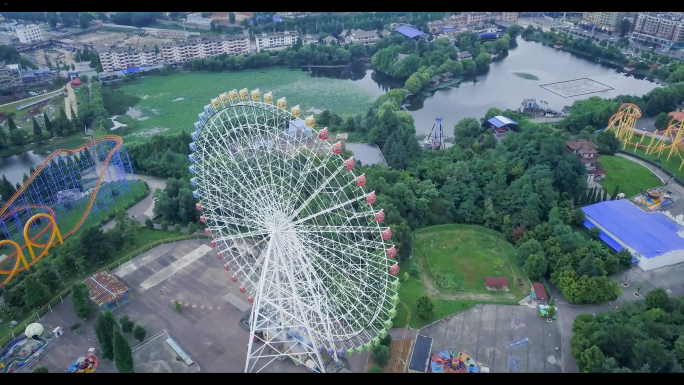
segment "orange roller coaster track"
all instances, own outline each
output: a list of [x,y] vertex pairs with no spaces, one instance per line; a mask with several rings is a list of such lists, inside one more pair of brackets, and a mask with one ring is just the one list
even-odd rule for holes
[[[15,248],[15,252],[9,255],[8,260],[17,255],[13,270],[0,270],[0,274],[9,274],[0,287],[8,283],[18,272],[25,270],[32,266],[48,253],[49,248],[55,244],[55,235],[61,241],[74,234],[83,224],[87,218],[92,208],[112,157],[123,145],[123,139],[118,136],[112,135],[90,141],[75,149],[58,149],[51,153],[46,159],[12,196],[0,209],[0,222],[16,212],[30,208],[44,209],[52,214],[37,214],[27,221],[24,227],[24,235],[27,243],[21,247],[15,242],[7,240],[0,242],[0,245],[9,244]],[[111,148],[105,159],[98,179],[85,210],[79,221],[62,237],[54,220],[54,211],[49,207],[40,205],[19,207],[8,212],[11,206],[27,189],[30,184],[51,161],[55,156],[62,154],[71,155],[102,142],[116,142],[115,146]],[[50,227],[48,226],[32,238],[28,236],[28,226],[39,217],[48,218],[53,229],[50,239],[46,244],[35,243],[36,239],[45,233]],[[27,262],[21,250],[28,247],[32,257],[31,262]],[[44,247],[43,251],[35,256],[31,246]],[[20,268],[20,262],[23,262],[24,266]]]

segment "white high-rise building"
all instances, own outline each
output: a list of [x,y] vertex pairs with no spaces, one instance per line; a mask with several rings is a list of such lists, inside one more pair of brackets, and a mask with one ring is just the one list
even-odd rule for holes
[[187,23],[191,24],[206,25],[210,25],[213,19],[209,18],[202,17],[202,14],[198,12],[199,13],[188,14],[186,18],[187,18]]
[[167,64],[173,64],[180,63],[197,58],[205,58],[219,55],[225,53],[229,55],[245,55],[249,53],[250,40],[248,35],[237,35],[235,36],[223,36],[220,38],[215,38],[199,40],[190,40],[186,42],[176,43],[168,43],[161,46],[162,59]]
[[295,31],[284,31],[286,32],[268,33],[263,33],[255,36],[256,48],[257,53],[263,49],[278,48],[293,45],[297,40],[299,33]]
[[107,72],[111,71],[127,69],[143,66],[149,66],[158,64],[154,49],[132,50],[128,50],[124,48],[114,48],[107,50],[98,52],[98,53],[103,70]]
[[27,25],[29,26],[16,27],[16,33],[18,38],[21,43],[32,43],[38,41],[43,41],[42,33],[40,29],[37,25]]

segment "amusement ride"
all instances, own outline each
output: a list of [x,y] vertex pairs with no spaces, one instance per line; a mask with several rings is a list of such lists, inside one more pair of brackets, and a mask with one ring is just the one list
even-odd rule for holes
[[195,175],[190,181],[204,223],[225,269],[252,306],[249,320],[250,332],[245,372],[258,372],[275,360],[290,359],[325,373],[328,362],[335,367],[342,365],[341,356],[370,351],[386,335],[396,313],[399,268],[394,259],[397,249],[388,243],[392,234],[388,226],[381,225],[386,214],[373,208],[378,196],[365,188],[366,176],[355,172],[356,160],[343,157],[344,144],[328,142],[330,134],[326,128],[316,130],[313,115],[301,121],[301,110],[298,105],[288,110],[285,98],[274,100],[273,94],[245,89],[225,92],[206,105],[194,126],[190,172]]

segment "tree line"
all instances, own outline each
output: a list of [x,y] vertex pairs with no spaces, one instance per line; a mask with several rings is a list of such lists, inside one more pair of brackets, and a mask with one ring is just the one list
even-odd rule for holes
[[645,295],[645,301],[629,301],[621,305],[619,309],[608,312],[600,312],[595,315],[587,313],[576,316],[572,327],[571,352],[581,372],[596,373],[682,373],[684,362],[684,297],[670,298],[665,289],[659,288],[651,291]]

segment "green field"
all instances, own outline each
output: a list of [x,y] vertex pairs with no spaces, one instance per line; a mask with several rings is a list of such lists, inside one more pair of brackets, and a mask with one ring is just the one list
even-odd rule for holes
[[606,169],[606,178],[598,182],[611,195],[617,186],[619,186],[619,191],[623,193],[628,197],[633,196],[639,193],[641,189],[648,189],[657,186],[662,185],[662,181],[647,168],[631,160],[616,156],[601,156],[600,161],[601,166]]
[[252,89],[259,88],[263,94],[269,91],[273,92],[275,98],[287,97],[289,107],[299,104],[306,116],[310,114],[309,108],[328,109],[340,115],[350,115],[365,112],[374,99],[371,94],[345,80],[310,77],[306,72],[281,68],[272,69],[214,73],[207,72],[173,73],[168,76],[149,76],[121,86],[121,90],[142,98],[135,107],[148,119],[136,121],[138,128],[127,134],[125,138],[127,143],[146,139],[156,134],[174,134],[184,130],[188,132],[192,131],[194,122],[198,120],[197,116],[210,101],[221,93],[234,89],[248,88]]
[[[658,156],[657,154],[646,155],[646,148],[639,148],[635,151],[634,147],[628,145],[623,151],[630,154],[634,154],[657,163],[659,161],[662,166],[668,173],[673,174],[680,179],[684,179],[684,167],[680,170],[680,166],[682,163],[682,159],[675,154],[672,155],[668,161],[667,158],[670,150],[663,152],[662,156]],[[634,135],[631,142],[634,143],[638,143],[643,138],[638,135]],[[641,143],[643,145],[649,145],[651,138],[649,137],[645,137]]]
[[503,277],[508,277],[510,293],[521,299],[528,294],[527,279],[521,269],[515,263],[515,250],[500,234],[492,230],[476,226],[460,225],[433,226],[416,232],[414,244],[414,256],[437,289],[444,294],[448,294],[466,291],[482,292],[495,294],[504,292],[491,292],[485,290],[484,276]]
[[[32,121],[26,122],[22,120],[22,119],[31,108],[26,108],[22,110],[17,110],[17,106],[29,104],[32,102],[48,96],[54,96],[50,93],[47,94],[29,98],[16,102],[4,105],[0,107],[0,111],[8,115],[13,114],[12,118],[18,127],[26,129],[30,131],[32,128]],[[61,93],[57,93],[50,101],[53,105],[60,107],[64,107],[64,99],[61,95]],[[59,112],[58,108],[55,112]]]

